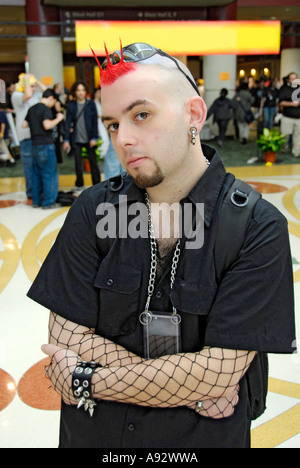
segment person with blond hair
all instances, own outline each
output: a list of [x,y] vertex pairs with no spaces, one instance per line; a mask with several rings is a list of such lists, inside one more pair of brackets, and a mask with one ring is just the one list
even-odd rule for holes
[[[13,107],[15,112],[16,130],[20,146],[20,154],[23,167],[26,185],[26,194],[28,199],[32,199],[32,144],[30,130],[29,128],[22,128],[22,124],[30,107],[38,103],[42,96],[42,92],[46,90],[46,88],[33,74],[23,73],[18,76],[19,80],[13,93],[11,99]],[[39,87],[40,91],[36,89]]]

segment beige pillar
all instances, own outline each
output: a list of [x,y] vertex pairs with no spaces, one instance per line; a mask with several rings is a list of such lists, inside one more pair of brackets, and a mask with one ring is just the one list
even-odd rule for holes
[[280,73],[280,77],[282,78],[286,76],[290,73],[293,72],[297,73],[300,78],[300,48],[291,48],[289,49],[283,49],[281,53]]
[[61,37],[27,37],[27,49],[29,65],[29,72],[33,74],[41,81],[45,83],[48,87],[52,87],[54,84],[59,82],[63,84],[63,54]]
[[[203,57],[203,67],[204,89],[204,100],[208,108],[210,107],[214,100],[218,98],[220,94],[220,90],[225,87],[228,91],[228,98],[233,98],[235,93],[236,83],[236,74],[237,64],[236,55],[209,55]],[[233,133],[233,128],[231,124],[228,128],[227,134],[232,135]],[[218,132],[216,124],[212,129],[215,134]],[[210,125],[212,122],[212,117],[209,121]]]

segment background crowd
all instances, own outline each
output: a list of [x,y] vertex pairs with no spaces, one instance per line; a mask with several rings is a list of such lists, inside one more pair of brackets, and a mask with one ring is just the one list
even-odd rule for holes
[[[15,166],[15,158],[21,158],[26,184],[26,194],[28,199],[32,199],[32,206],[47,209],[57,207],[59,199],[58,164],[62,164],[66,157],[73,157],[76,176],[75,186],[71,193],[76,196],[84,189],[84,162],[88,163],[93,185],[101,180],[100,167],[104,167],[104,179],[116,176],[123,171],[114,150],[109,136],[101,120],[101,89],[96,89],[91,93],[84,81],[76,81],[69,91],[60,82],[48,89],[31,74],[22,73],[18,78],[18,83],[6,83],[6,103],[1,105],[0,114],[0,171],[3,165]],[[292,72],[280,82],[264,76],[256,82],[251,76],[238,82],[233,98],[228,98],[228,91],[225,87],[220,91],[220,95],[208,109],[207,121],[209,126],[216,123],[218,130],[216,139],[218,146],[222,147],[225,143],[229,122],[233,124],[235,139],[243,145],[247,143],[251,126],[256,120],[257,138],[265,128],[270,129],[275,125],[280,126],[281,132],[287,136],[284,151],[291,151],[295,158],[300,157],[300,81],[296,73]],[[202,85],[199,93],[203,95]]]
[[233,120],[235,131],[235,136],[242,144],[246,144],[249,138],[250,126],[255,120],[257,123],[257,138],[262,133],[265,128],[271,130],[275,124],[280,125],[281,133],[287,136],[284,151],[291,151],[295,157],[300,157],[300,91],[299,86],[300,82],[296,73],[292,72],[288,76],[283,78],[283,84],[277,79],[271,79],[264,76],[259,80],[255,81],[252,76],[242,80],[238,83],[235,95],[232,100],[227,98],[228,90],[224,88],[221,90],[219,98],[215,100],[208,110],[208,118],[213,114],[213,122],[217,123],[219,128],[218,145],[223,147],[226,131],[230,120]]
[[84,161],[88,162],[88,169],[91,174],[93,185],[101,181],[100,164],[104,159],[104,178],[107,179],[119,174],[123,171],[113,148],[108,133],[101,120],[101,89],[96,89],[90,96],[88,87],[84,81],[76,81],[69,91],[60,83],[55,84],[53,89],[48,88],[32,75],[22,73],[17,83],[7,83],[6,105],[0,112],[1,132],[0,163],[13,166],[15,162],[13,155],[19,154],[23,167],[26,184],[26,194],[28,199],[32,199],[32,207],[47,209],[57,207],[59,190],[57,165],[63,163],[64,157],[74,157],[74,167],[76,175],[75,187],[71,192],[79,194],[84,188],[83,174],[84,170]]

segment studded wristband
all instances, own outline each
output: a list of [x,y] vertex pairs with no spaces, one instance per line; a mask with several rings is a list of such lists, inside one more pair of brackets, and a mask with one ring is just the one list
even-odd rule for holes
[[73,373],[72,380],[72,390],[74,396],[78,402],[77,409],[83,406],[85,411],[89,410],[89,413],[91,417],[93,416],[94,408],[96,404],[95,400],[93,399],[91,387],[91,380],[96,368],[99,367],[103,367],[95,362],[88,362],[82,361],[75,369]]

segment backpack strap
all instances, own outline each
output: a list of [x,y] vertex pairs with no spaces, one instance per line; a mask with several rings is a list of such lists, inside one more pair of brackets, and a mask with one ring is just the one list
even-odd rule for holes
[[[111,178],[105,181],[106,188],[104,202],[109,203],[114,203],[119,195],[118,196],[118,192],[123,188],[125,179],[127,174],[122,172],[121,174]],[[98,241],[98,250],[101,257],[105,258],[112,246],[114,239],[108,236],[100,240],[102,241]]]
[[255,190],[248,184],[236,178],[224,198],[221,208],[214,252],[214,256],[218,280],[221,279],[225,273],[237,258],[244,241],[247,228],[254,208],[257,201],[261,198],[261,194]]
[[[244,241],[247,228],[256,203],[261,198],[261,194],[243,181],[236,179],[229,189],[222,203],[214,251],[215,262],[218,280],[221,280],[224,275],[237,258]],[[245,376],[248,388],[248,394],[251,420],[254,420],[263,414],[266,408],[266,401],[268,389],[268,357],[266,353],[258,352],[250,366]]]

